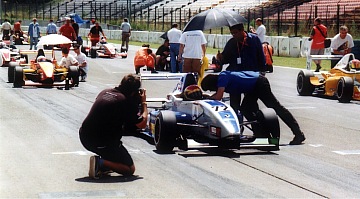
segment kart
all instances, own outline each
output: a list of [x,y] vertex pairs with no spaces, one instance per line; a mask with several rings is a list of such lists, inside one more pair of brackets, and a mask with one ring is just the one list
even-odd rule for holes
[[[187,100],[179,96],[188,85],[196,85],[196,79],[192,73],[184,74],[169,74],[165,75],[161,74],[151,74],[141,73],[141,81],[148,80],[175,79],[180,75],[180,79],[173,91],[168,94],[166,98],[162,99],[161,98],[147,99],[148,104],[153,102],[162,103],[158,106],[148,107],[154,109],[150,111],[148,126],[143,132],[153,138],[157,151],[162,152],[172,152],[175,146],[186,151],[188,147],[187,139],[192,139],[196,142],[226,149],[239,149],[241,145],[247,144],[253,147],[257,147],[267,151],[279,150],[279,146],[280,130],[278,118],[274,110],[268,108],[260,110],[256,121],[246,121],[239,117],[229,105],[222,101],[207,99],[191,100]],[[260,125],[262,132],[254,134],[250,126],[255,123]],[[245,131],[246,126],[248,130]]]
[[[71,66],[68,68],[58,66],[55,57],[54,51],[50,50],[46,50],[44,55],[48,55],[51,51],[51,59],[47,59],[46,61],[37,62],[34,60],[30,60],[30,63],[25,64],[21,64],[17,66],[9,68],[9,82],[13,84],[14,88],[19,88],[25,86],[50,87],[59,86],[65,86],[65,90],[67,90],[71,87],[78,86],[79,82],[79,72],[77,66]],[[37,51],[29,51],[28,54],[35,53]],[[12,72],[13,76],[11,76],[11,69],[13,70]]]
[[101,39],[97,44],[96,46],[89,47],[85,47],[85,51],[88,52],[84,54],[90,55],[91,58],[101,57],[104,58],[113,58],[118,57],[125,58],[127,57],[127,53],[125,49],[123,48],[119,50],[114,44],[110,43],[107,42],[105,38],[101,38]]
[[303,96],[316,95],[325,96],[338,99],[339,102],[344,103],[348,103],[352,100],[360,100],[360,65],[358,60],[356,60],[354,54],[350,53],[345,55],[337,64],[334,68],[327,72],[323,71],[319,72],[315,72],[305,69],[300,71],[297,76],[297,90],[299,95]]

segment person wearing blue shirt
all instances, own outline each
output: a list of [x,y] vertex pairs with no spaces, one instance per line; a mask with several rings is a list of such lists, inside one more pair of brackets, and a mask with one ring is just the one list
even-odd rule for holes
[[[274,95],[271,90],[270,84],[267,78],[258,72],[250,71],[224,71],[219,74],[220,75],[212,74],[205,76],[201,83],[201,86],[204,91],[208,90],[213,91],[217,91],[209,98],[217,100],[221,100],[223,96],[224,92],[231,94],[239,94],[244,93],[245,95],[240,108],[242,114],[250,121],[256,120],[256,113],[260,110],[257,102],[259,98],[266,107],[274,109],[276,113],[292,131],[295,136],[289,144],[292,145],[299,145],[306,139],[298,123],[291,113],[282,105],[280,103]],[[254,124],[252,129],[256,130],[256,124]]]
[[[265,56],[264,54],[262,45],[257,35],[252,33],[248,33],[244,31],[244,27],[242,23],[229,27],[231,35],[233,36],[226,44],[222,53],[219,52],[216,56],[217,61],[221,65],[225,64],[229,64],[226,70],[229,71],[256,71],[265,72],[266,68]],[[240,108],[241,94],[232,93],[230,96],[230,104],[233,109],[237,112]]]
[[28,35],[29,35],[31,40],[30,41],[30,50],[32,50],[32,46],[34,45],[34,49],[37,50],[37,44],[39,39],[41,35],[40,34],[40,30],[38,22],[37,24],[37,19],[35,18],[33,18],[33,22],[31,23],[30,24],[28,28]]
[[46,33],[47,35],[52,34],[57,34],[57,27],[55,23],[54,24],[53,19],[50,19],[49,21],[49,25],[48,23]]

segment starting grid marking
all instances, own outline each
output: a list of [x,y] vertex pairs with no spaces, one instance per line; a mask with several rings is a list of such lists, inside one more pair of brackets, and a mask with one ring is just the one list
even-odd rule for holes
[[[341,155],[360,155],[360,150],[338,150],[334,151],[331,152]],[[319,144],[309,144],[309,146],[316,148],[318,148],[323,146],[325,145]]]

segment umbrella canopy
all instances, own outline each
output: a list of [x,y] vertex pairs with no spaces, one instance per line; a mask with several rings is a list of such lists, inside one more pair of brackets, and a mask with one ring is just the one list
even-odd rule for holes
[[232,10],[228,9],[217,8],[213,8],[200,13],[191,18],[189,22],[186,25],[183,31],[186,32],[186,31],[197,30],[206,30],[218,27],[228,26],[232,26],[238,24],[246,22],[247,20],[238,13]]
[[168,40],[167,33],[167,32],[166,32],[159,37],[166,40],[167,38]]
[[55,34],[52,34],[48,35],[41,37],[37,45],[37,46],[46,45],[50,45],[67,44],[71,44],[72,42],[71,40],[66,37],[62,35]]

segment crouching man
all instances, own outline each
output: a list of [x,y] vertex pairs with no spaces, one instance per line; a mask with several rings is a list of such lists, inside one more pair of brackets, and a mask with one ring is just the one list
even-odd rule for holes
[[[93,152],[98,155],[90,156],[89,176],[95,179],[97,179],[109,171],[112,171],[124,175],[132,175],[135,171],[135,165],[130,155],[127,150],[123,145],[121,139],[124,132],[123,131],[125,125],[135,125],[139,128],[144,129],[146,125],[148,114],[146,100],[146,91],[142,89],[140,91],[139,89],[141,85],[139,76],[129,74],[124,77],[119,86],[111,89],[106,89],[99,93],[88,115],[83,122],[79,131],[79,135],[81,142],[86,149]],[[141,104],[141,111],[139,111],[139,104]]]

